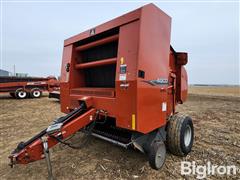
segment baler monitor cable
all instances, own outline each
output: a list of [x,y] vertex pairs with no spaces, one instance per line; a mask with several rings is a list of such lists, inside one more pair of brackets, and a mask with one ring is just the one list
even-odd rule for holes
[[73,149],[80,149],[84,147],[89,141],[89,134],[90,136],[92,132],[92,128],[93,129],[95,125],[95,121],[93,121],[93,123],[88,126],[88,130],[87,133],[88,131],[87,135],[85,132],[85,136],[84,139],[85,139],[80,145],[76,146],[73,145],[77,143],[69,143],[65,141],[68,141],[74,137],[75,136],[77,135],[75,134],[74,134],[65,140],[64,141],[60,138],[52,135],[48,135],[51,137],[55,139],[60,143],[69,147]]

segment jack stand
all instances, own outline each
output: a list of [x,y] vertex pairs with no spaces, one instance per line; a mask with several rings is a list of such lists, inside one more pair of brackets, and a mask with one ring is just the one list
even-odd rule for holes
[[43,143],[43,149],[47,165],[48,173],[48,178],[49,180],[53,180],[53,176],[51,163],[50,158],[50,154],[48,146],[48,140],[46,136],[42,137],[41,139]]

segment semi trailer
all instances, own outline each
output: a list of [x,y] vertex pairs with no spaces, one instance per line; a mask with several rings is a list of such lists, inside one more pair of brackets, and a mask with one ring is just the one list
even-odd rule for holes
[[39,98],[42,96],[42,92],[45,91],[52,91],[60,87],[60,83],[55,77],[51,76],[47,77],[48,78],[38,77],[27,77],[7,76],[3,76],[1,77],[0,78],[0,93],[9,93],[13,98],[22,99],[29,98],[27,97],[34,98]]
[[21,164],[27,164],[45,158],[47,162],[49,175],[52,175],[49,149],[60,142],[73,148],[70,142],[66,142],[65,139],[79,131],[107,141],[125,148],[134,148],[144,153],[148,156],[150,166],[154,169],[160,169],[164,164],[167,150],[175,155],[184,156],[191,152],[194,136],[193,121],[189,116],[176,112],[176,105],[186,102],[188,86],[187,73],[184,67],[188,60],[187,53],[175,51],[170,44],[171,18],[165,13],[153,4],[149,4],[72,37],[64,41],[61,75],[60,92],[61,102],[61,111],[68,115],[55,119],[52,124],[35,136],[27,141],[19,144],[9,157],[11,161],[10,165]]

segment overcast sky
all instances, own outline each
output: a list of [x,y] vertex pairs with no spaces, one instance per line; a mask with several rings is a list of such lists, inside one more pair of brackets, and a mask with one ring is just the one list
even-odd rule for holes
[[[5,2],[2,3],[2,47],[1,51],[2,55],[2,67],[6,70],[13,72],[13,65],[15,64],[17,72],[27,73],[34,76],[60,75],[60,69],[62,57],[63,41],[68,38],[81,32],[142,6],[147,3],[102,3],[33,3]],[[172,22],[171,43],[176,51],[185,51],[189,53],[189,62],[187,66],[189,77],[189,82],[193,84],[205,83],[212,84],[239,84],[239,3],[167,3],[154,3],[160,8],[172,17]]]

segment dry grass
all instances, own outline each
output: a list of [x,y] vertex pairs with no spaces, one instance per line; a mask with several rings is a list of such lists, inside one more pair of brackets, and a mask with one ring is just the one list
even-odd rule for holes
[[224,87],[210,86],[190,86],[189,89],[189,93],[192,94],[197,94],[208,95],[225,96],[236,96],[240,97],[240,87],[238,86],[228,86]]

